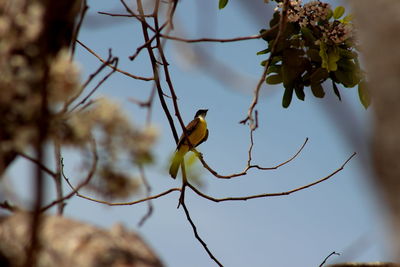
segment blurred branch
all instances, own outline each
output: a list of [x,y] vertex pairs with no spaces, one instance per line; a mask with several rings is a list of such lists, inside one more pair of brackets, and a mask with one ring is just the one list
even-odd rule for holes
[[11,212],[15,212],[21,210],[20,208],[16,206],[11,204],[7,201],[6,200],[2,202],[0,202],[0,208],[7,210],[9,210]]

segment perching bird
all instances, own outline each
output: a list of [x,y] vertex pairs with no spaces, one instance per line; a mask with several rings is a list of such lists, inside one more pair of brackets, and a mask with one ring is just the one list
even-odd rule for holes
[[[196,147],[202,143],[207,140],[209,132],[207,128],[207,123],[205,119],[208,109],[201,109],[196,112],[194,119],[186,126],[186,132],[190,142],[193,148]],[[181,136],[179,141],[177,145],[176,151],[171,164],[169,171],[171,177],[175,179],[177,175],[180,166],[182,162],[185,155],[191,148],[184,132]]]

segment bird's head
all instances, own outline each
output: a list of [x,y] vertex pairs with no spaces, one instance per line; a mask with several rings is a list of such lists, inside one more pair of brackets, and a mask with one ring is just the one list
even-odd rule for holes
[[204,118],[205,118],[207,113],[208,109],[201,109],[197,111],[195,117],[193,118],[196,118],[200,116]]

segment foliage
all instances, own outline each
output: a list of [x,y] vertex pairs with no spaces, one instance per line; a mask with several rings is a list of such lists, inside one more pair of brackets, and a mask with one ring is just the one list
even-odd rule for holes
[[266,83],[271,84],[278,84],[282,83],[285,89],[282,104],[286,108],[290,105],[294,91],[298,99],[305,100],[305,87],[310,87],[313,95],[318,98],[322,98],[326,95],[323,85],[329,79],[332,83],[332,89],[340,101],[341,99],[338,83],[347,88],[358,86],[359,95],[361,103],[367,108],[370,103],[369,93],[365,86],[364,76],[359,63],[354,36],[353,24],[351,15],[344,16],[345,8],[340,6],[332,10],[329,4],[318,1],[312,1],[303,5],[298,1],[291,0],[289,5],[286,28],[271,54],[275,42],[278,34],[278,26],[280,19],[280,9],[283,5],[282,1],[278,1],[278,6],[269,24],[271,30],[262,29],[263,38],[267,43],[267,48],[257,53],[259,55],[270,53],[270,58],[261,62],[263,66],[268,63]]
[[228,3],[229,0],[219,0],[219,9],[221,9],[225,8]]

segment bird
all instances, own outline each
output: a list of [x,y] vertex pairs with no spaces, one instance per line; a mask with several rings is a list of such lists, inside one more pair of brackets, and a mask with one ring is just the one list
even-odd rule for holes
[[[186,131],[186,136],[183,132],[177,145],[176,149],[169,171],[170,176],[175,179],[177,175],[180,166],[186,153],[193,148],[196,147],[207,140],[209,132],[207,128],[207,123],[205,119],[208,109],[201,109],[196,112],[193,120],[185,127]],[[187,139],[188,136],[190,143],[190,145]]]

